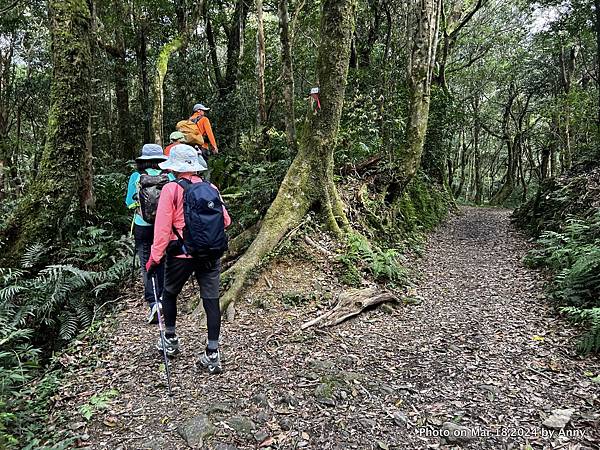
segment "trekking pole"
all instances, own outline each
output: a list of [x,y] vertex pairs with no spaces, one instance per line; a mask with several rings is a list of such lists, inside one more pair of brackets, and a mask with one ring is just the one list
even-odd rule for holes
[[131,223],[130,231],[130,235],[133,239],[133,247],[132,264],[131,277],[132,281],[135,280],[135,267],[136,263],[135,262],[137,251],[135,239],[134,234],[135,218],[135,214],[134,216]]
[[134,241],[132,260],[131,273],[131,277],[132,281],[135,280],[135,276],[136,258],[136,253],[137,255],[135,243]]
[[170,376],[169,364],[167,352],[166,348],[165,335],[165,331],[164,320],[162,314],[162,304],[157,295],[155,278],[156,280],[156,275],[153,275],[151,279],[152,279],[153,291],[157,307],[158,322],[159,322],[160,337],[162,345],[165,366],[165,370],[167,382],[168,392],[169,397],[173,396],[171,389]]

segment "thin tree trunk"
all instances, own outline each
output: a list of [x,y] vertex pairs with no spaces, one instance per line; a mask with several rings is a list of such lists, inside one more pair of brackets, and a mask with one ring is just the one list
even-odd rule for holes
[[[556,106],[556,111],[552,115],[552,134],[550,150],[550,176],[554,178],[560,173],[559,157],[560,141],[560,131],[558,106]],[[556,103],[558,103],[558,99],[555,97]]]
[[[119,153],[122,158],[131,159],[135,157],[137,153],[134,148],[134,136],[131,130],[129,103],[128,80],[129,75],[127,67],[125,39],[123,34],[124,22],[124,14],[122,0],[113,0],[111,4],[117,22],[114,28],[114,43],[109,44],[105,43],[98,37],[98,43],[113,59],[113,72],[115,87],[115,91],[117,114],[117,119],[116,128],[118,129],[119,141],[118,143]],[[97,20],[95,9],[92,9],[92,36],[97,35],[97,30],[95,24]]]
[[258,105],[257,118],[257,126],[259,129],[266,124],[267,119],[267,115],[265,95],[265,40],[263,14],[263,0],[256,0],[257,34],[257,65],[256,69],[257,73],[257,101]]
[[411,18],[410,24],[411,50],[408,66],[409,112],[409,118],[406,137],[406,146],[399,151],[397,157],[397,166],[400,190],[403,190],[416,173],[420,165],[428,123],[430,100],[431,84],[438,39],[441,0],[420,0],[414,2],[410,12]]
[[340,232],[340,227],[347,227],[348,223],[342,204],[333,181],[333,152],[341,115],[348,69],[350,45],[356,9],[356,0],[323,0],[320,40],[317,62],[317,77],[320,81],[321,95],[321,109],[317,114],[308,116],[306,129],[312,131],[302,135],[298,153],[287,172],[276,198],[265,215],[260,231],[248,250],[223,276],[233,280],[220,302],[224,309],[232,302],[238,298],[250,275],[265,255],[272,250],[289,231],[300,223],[312,205],[318,204],[322,209],[325,223],[334,231]]
[[[507,169],[502,187],[490,200],[490,204],[495,205],[500,205],[508,199],[514,190],[517,173],[517,168],[516,152],[519,138],[520,129],[517,130],[517,135],[511,139],[510,128],[510,119],[512,116],[512,111],[513,105],[518,94],[512,85],[504,112],[502,124],[502,139],[507,147]],[[522,110],[520,117],[525,113]]]
[[154,105],[152,119],[152,126],[154,134],[154,142],[162,146],[164,133],[163,129],[164,97],[163,84],[168,69],[168,65],[171,54],[179,49],[182,44],[182,36],[178,36],[163,46],[157,59],[156,68],[156,72],[153,85],[154,101]]
[[140,93],[142,116],[142,121],[144,126],[143,131],[143,141],[146,143],[150,142],[151,138],[151,122],[149,84],[147,50],[147,41],[145,27],[146,27],[145,22],[142,21],[139,25],[137,36],[136,56],[140,81]]
[[571,47],[568,52],[568,56],[566,55],[564,46],[561,46],[559,58],[561,73],[560,75],[564,106],[560,108],[561,114],[560,126],[561,136],[561,155],[562,171],[570,169],[572,162],[571,135],[570,125],[571,121],[571,101],[570,96],[572,80],[575,69],[575,61],[577,53],[575,48]]
[[90,132],[91,104],[90,100],[91,60],[90,32],[91,18],[87,0],[49,0],[53,64],[53,73],[46,145],[43,152],[39,175],[19,203],[9,219],[0,239],[6,246],[2,250],[2,259],[13,264],[28,245],[34,242],[44,242],[60,238],[63,221],[75,214],[81,214],[86,208],[90,193],[85,187],[86,181],[91,179],[89,160],[91,147]]
[[481,151],[479,143],[481,128],[479,113],[480,101],[478,94],[474,102],[474,137],[473,135],[474,154],[475,187],[475,202],[477,205],[481,205],[483,200],[483,183],[481,165]]
[[597,124],[597,131],[600,136],[600,0],[594,0],[595,8],[595,27],[597,48],[596,59],[596,77],[597,89],[598,101]]
[[15,37],[13,33],[9,41],[9,48],[4,52],[0,52],[0,187],[3,189],[0,193],[0,201],[9,192],[11,181],[7,175],[11,173],[14,169],[11,159],[11,143],[9,137],[9,119],[12,97],[11,93],[12,89],[12,72]]
[[[163,86],[170,58],[173,53],[181,49],[185,49],[191,33],[196,27],[200,19],[203,6],[202,1],[196,3],[189,15],[184,18],[180,18],[180,24],[181,28],[177,36],[170,41],[163,45],[159,53],[156,64],[156,72],[153,85],[154,97],[154,107],[153,111],[152,122],[154,133],[154,142],[163,146],[164,138],[163,121],[164,109],[164,93]],[[186,14],[183,10],[180,14]]]
[[297,150],[297,144],[295,118],[294,97],[294,85],[293,62],[290,41],[289,25],[288,6],[288,0],[278,0],[279,29],[282,53],[282,71],[283,93],[285,104],[285,120],[288,148],[293,155]]
[[225,88],[225,84],[219,64],[216,44],[211,21],[209,15],[205,8],[204,15],[206,26],[206,34],[210,57],[212,63],[215,76],[215,82],[220,92]]

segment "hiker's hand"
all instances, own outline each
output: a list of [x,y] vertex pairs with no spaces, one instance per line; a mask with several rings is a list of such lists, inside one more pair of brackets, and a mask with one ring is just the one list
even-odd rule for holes
[[212,152],[214,154],[218,154],[218,149],[217,147],[213,147]]
[[148,277],[152,277],[155,273],[159,265],[160,264],[150,258],[147,262],[145,267],[146,269],[147,275]]

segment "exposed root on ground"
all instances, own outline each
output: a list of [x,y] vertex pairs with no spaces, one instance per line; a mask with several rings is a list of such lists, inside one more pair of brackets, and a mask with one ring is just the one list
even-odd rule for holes
[[339,297],[338,302],[334,308],[312,320],[305,323],[301,326],[303,330],[317,324],[324,326],[333,326],[341,323],[346,320],[359,314],[363,311],[371,307],[390,301],[398,302],[398,298],[389,292],[383,291],[376,287],[364,289],[353,289],[341,293]]

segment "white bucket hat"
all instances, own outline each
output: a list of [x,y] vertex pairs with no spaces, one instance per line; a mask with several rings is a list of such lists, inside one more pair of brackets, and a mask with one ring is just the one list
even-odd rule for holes
[[172,148],[167,161],[160,163],[159,168],[166,170],[171,170],[175,172],[185,173],[186,172],[202,172],[208,170],[207,164],[203,157],[199,155],[194,148],[186,144],[178,144]]

